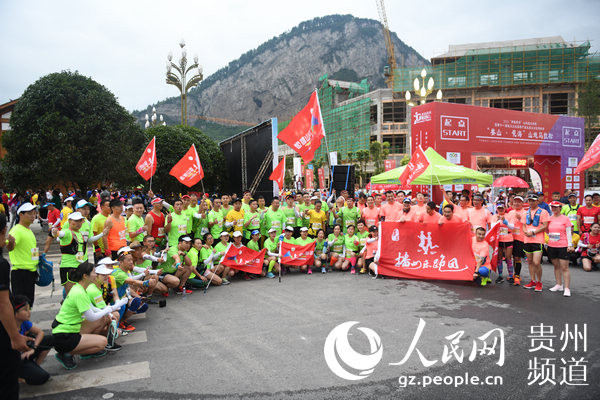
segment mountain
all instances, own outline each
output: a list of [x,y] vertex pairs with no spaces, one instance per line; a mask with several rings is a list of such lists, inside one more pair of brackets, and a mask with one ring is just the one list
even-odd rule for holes
[[[319,78],[326,73],[332,79],[355,81],[367,78],[372,88],[385,87],[384,67],[387,63],[387,54],[381,26],[377,20],[358,18],[349,15],[331,15],[307,21],[247,52],[238,59],[204,79],[199,86],[188,92],[188,115],[199,115],[225,119],[257,123],[272,117],[288,119],[300,109],[312,90],[317,86]],[[400,40],[395,33],[391,32],[397,63],[409,67],[429,64],[427,60]],[[157,112],[164,115],[168,123],[179,121],[180,101],[179,95],[156,103]],[[188,122],[204,129],[210,135],[221,140],[230,131],[226,128],[219,128],[219,132],[213,132],[216,125],[190,118]],[[136,116],[141,119],[152,108],[151,104],[147,110],[135,112]],[[236,127],[233,132],[243,130]]]

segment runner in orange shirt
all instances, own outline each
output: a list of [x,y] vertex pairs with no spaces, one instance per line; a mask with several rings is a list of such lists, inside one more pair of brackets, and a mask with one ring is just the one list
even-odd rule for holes
[[443,211],[443,213],[442,217],[438,220],[438,224],[441,225],[445,223],[459,223],[464,222],[463,219],[454,214],[454,206],[451,204],[446,204],[443,208],[442,213]]
[[503,268],[503,259],[506,258],[506,260],[508,275],[507,281],[512,284],[514,281],[513,273],[514,275],[512,260],[513,240],[512,229],[514,229],[514,225],[508,220],[508,214],[505,213],[506,207],[504,202],[498,202],[496,205],[497,214],[492,216],[492,224],[498,222],[500,223],[499,232],[499,243],[497,261],[498,259],[498,267],[497,265],[498,276],[496,280],[496,284],[502,283],[504,280],[502,276]]
[[513,239],[513,247],[512,252],[514,264],[514,281],[512,285],[519,286],[521,282],[520,274],[522,265],[521,262],[522,258],[525,257],[524,248],[524,237],[523,225],[526,220],[526,212],[523,206],[523,198],[520,196],[514,196],[512,204],[513,210],[508,213],[508,221],[513,224],[514,228],[512,229]]
[[399,217],[398,222],[401,222],[412,221],[415,215],[415,214],[412,209],[411,204],[411,199],[407,197],[406,197],[403,202],[403,207],[399,214]]
[[426,213],[416,214],[413,219],[414,222],[429,223],[437,223],[442,216],[436,211],[436,204],[433,202],[428,202],[426,205]]
[[468,210],[468,220],[471,224],[473,232],[475,232],[476,228],[481,227],[487,232],[489,226],[491,221],[491,213],[487,209],[483,207],[483,197],[480,195],[475,195],[473,198],[473,203],[474,207]]
[[479,280],[481,286],[485,286],[492,281],[489,277],[491,266],[491,261],[489,256],[490,246],[485,240],[485,236],[486,232],[484,228],[478,227],[475,231],[475,235],[472,240],[472,248],[477,263],[476,265],[474,277],[475,281]]
[[528,264],[531,280],[528,284],[522,287],[528,289],[535,288],[535,292],[542,292],[542,269],[541,265],[543,250],[543,244],[545,241],[544,233],[547,229],[549,218],[548,212],[538,206],[538,196],[534,194],[528,195],[528,202],[530,207],[526,215],[526,221],[524,226],[525,242],[524,250],[527,256]]
[[399,218],[398,215],[403,207],[395,201],[393,191],[386,191],[386,198],[387,202],[380,207],[380,215],[384,221],[390,222],[398,221]]
[[367,228],[375,225],[379,222],[380,216],[380,209],[375,206],[374,199],[372,196],[368,196],[366,204],[368,205],[362,210],[362,217],[365,221]]
[[424,194],[420,192],[416,194],[416,198],[417,204],[416,204],[412,206],[413,213],[417,215],[425,213],[427,208],[425,201],[425,197]]

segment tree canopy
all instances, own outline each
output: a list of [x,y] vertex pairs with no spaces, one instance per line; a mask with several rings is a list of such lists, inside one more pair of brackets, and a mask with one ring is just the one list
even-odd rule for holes
[[76,72],[64,71],[44,76],[28,87],[21,97],[11,117],[11,130],[4,134],[2,141],[7,153],[3,163],[3,171],[6,183],[10,188],[46,187],[58,184],[84,189],[99,183],[114,182],[124,185],[134,181],[137,156],[143,149],[144,136],[140,126],[136,124],[134,117],[125,110],[109,90],[95,81]]

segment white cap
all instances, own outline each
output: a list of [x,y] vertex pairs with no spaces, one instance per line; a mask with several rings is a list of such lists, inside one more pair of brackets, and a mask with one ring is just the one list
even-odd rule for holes
[[110,257],[103,257],[98,263],[98,265],[114,265],[119,263],[117,261],[113,261]]
[[79,212],[72,212],[74,213],[70,213],[68,217],[68,220],[79,220],[84,219],[83,215]]
[[308,228],[306,227],[302,227],[301,226],[300,231],[308,231]]
[[286,226],[285,229],[285,230],[290,231],[292,231],[293,233],[294,229],[294,228],[290,226]]
[[318,200],[318,197],[317,196],[313,196],[309,199],[312,200]]
[[123,246],[125,247],[121,247],[117,252],[117,256],[120,257],[123,253],[128,252],[132,252],[133,250],[128,246]]
[[63,202],[66,203],[68,201],[72,201],[75,199],[71,196],[67,197],[66,200],[65,198]]
[[74,208],[78,209],[83,207],[87,205],[91,207],[92,206],[91,203],[87,202],[88,201],[81,199],[83,200],[79,200],[76,204],[76,207]]
[[273,228],[270,228],[268,231],[268,233],[277,232],[277,229]]
[[133,205],[126,205],[124,208],[125,210],[130,209],[134,208],[133,207]]
[[112,268],[108,268],[105,264],[99,264],[99,265],[95,267],[95,270],[96,274],[109,275],[114,271]]
[[220,234],[220,236],[229,236],[228,232],[224,231],[223,230]]
[[241,237],[242,235],[243,234],[239,231],[234,231],[233,233],[233,237]]
[[27,212],[35,209],[36,207],[30,203],[29,202],[25,202],[27,203],[23,203],[19,208],[18,207],[17,214],[19,214],[23,212]]

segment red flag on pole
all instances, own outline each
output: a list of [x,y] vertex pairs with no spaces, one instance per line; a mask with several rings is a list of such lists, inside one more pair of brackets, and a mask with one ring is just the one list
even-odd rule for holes
[[153,138],[144,151],[136,166],[136,170],[145,180],[149,180],[156,172],[156,157],[155,140],[155,136]]
[[321,140],[325,137],[325,132],[316,89],[311,96],[308,103],[291,121],[287,127],[278,134],[278,138],[287,144],[303,158],[305,165],[313,160],[315,152],[321,144]]
[[312,265],[314,262],[314,253],[316,242],[311,243],[303,246],[296,245],[285,242],[281,242],[280,252],[281,256],[281,264],[298,266],[307,265]]
[[191,187],[199,182],[205,176],[194,144],[193,143],[189,150],[171,170],[170,175],[174,176],[177,180],[188,187]]
[[574,174],[578,174],[600,162],[600,135],[598,135],[577,166],[574,171]]
[[269,177],[269,179],[274,181],[278,184],[279,188],[279,191],[282,191],[284,187],[285,169],[285,155],[280,162],[278,164]]
[[429,162],[423,150],[420,145],[414,152],[410,161],[399,178],[399,181],[404,185],[408,185],[415,179],[423,173],[429,166]]
[[502,222],[498,221],[490,228],[485,237],[485,241],[492,247],[493,253],[490,262],[491,267],[493,271],[497,270],[498,253],[499,241],[499,229]]
[[225,266],[252,274],[261,274],[263,265],[264,257],[266,253],[266,248],[258,252],[245,246],[237,248],[230,243],[220,263]]

